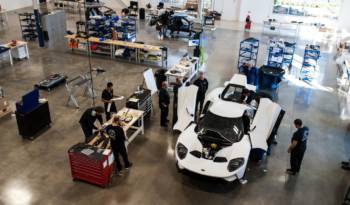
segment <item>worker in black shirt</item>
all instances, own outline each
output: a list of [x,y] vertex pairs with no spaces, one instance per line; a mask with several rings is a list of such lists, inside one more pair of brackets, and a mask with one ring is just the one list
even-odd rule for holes
[[107,133],[111,139],[111,145],[115,159],[117,168],[117,171],[121,171],[122,167],[121,163],[119,159],[119,154],[122,158],[124,163],[125,169],[129,169],[132,165],[131,161],[130,163],[129,161],[127,151],[125,145],[125,141],[127,141],[127,139],[125,135],[125,133],[122,127],[122,123],[120,119],[121,118],[117,116],[113,118],[113,121],[111,125],[109,125],[105,128]]
[[98,107],[93,107],[88,109],[85,111],[80,119],[79,123],[80,123],[82,129],[85,136],[85,141],[86,141],[92,136],[94,128],[96,130],[100,129],[95,126],[95,122],[97,119],[102,126],[103,122],[102,115],[104,111],[104,108],[100,106],[96,106]]
[[291,143],[288,149],[288,153],[292,154],[291,155],[290,160],[291,169],[287,169],[287,173],[293,175],[297,174],[300,170],[300,167],[306,150],[308,137],[309,135],[309,131],[308,127],[304,126],[303,125],[302,120],[298,119],[294,120],[294,124],[297,129],[296,133],[295,131],[292,138]]
[[199,103],[199,115],[200,115],[202,111],[205,98],[206,93],[208,89],[209,84],[207,80],[204,75],[204,72],[200,71],[199,74],[199,76],[197,80],[195,80],[194,85],[196,85],[198,88],[196,101],[195,114],[196,112],[195,116],[197,116],[198,105]]
[[107,83],[107,87],[103,90],[101,98],[103,103],[104,103],[105,112],[106,116],[106,121],[107,121],[111,118],[111,114],[113,113],[117,113],[117,108],[115,102],[111,100],[114,98],[113,89],[113,83],[109,82]]
[[160,123],[162,127],[167,127],[168,120],[167,118],[169,111],[170,98],[169,94],[167,90],[168,86],[167,82],[162,82],[162,87],[159,92],[159,105],[161,112],[161,118]]
[[178,119],[177,111],[178,103],[178,91],[181,86],[182,86],[182,82],[180,78],[176,78],[176,81],[173,86],[174,97],[173,100],[173,126],[174,126]]

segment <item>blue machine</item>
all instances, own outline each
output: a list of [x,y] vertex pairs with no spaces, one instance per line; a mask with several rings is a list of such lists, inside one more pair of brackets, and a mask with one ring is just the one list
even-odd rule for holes
[[318,45],[306,45],[303,62],[302,67],[300,71],[300,79],[306,82],[311,83],[312,83],[316,76],[317,72],[318,61],[320,57],[320,46]]
[[252,66],[256,66],[258,54],[259,46],[259,40],[258,40],[254,38],[250,38],[243,40],[240,44],[239,54],[238,61],[238,68],[240,69],[243,64],[248,63],[252,65]]
[[28,113],[35,109],[40,105],[39,102],[39,90],[37,89],[35,89],[22,96],[22,101],[18,102],[16,102],[16,112],[21,113]]

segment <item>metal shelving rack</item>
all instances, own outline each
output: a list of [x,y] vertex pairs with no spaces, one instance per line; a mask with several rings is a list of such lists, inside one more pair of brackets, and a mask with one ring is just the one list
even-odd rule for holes
[[281,41],[277,41],[271,40],[269,44],[269,52],[268,56],[267,65],[271,67],[288,68],[292,65],[293,60],[295,51],[296,44],[294,43],[285,42]]
[[33,13],[19,13],[19,20],[22,34],[22,38],[27,41],[28,40],[34,40],[38,37],[36,27],[36,22],[35,17]]
[[296,47],[296,43],[284,42],[284,49],[283,56],[282,67],[291,68],[294,57],[294,55]]
[[271,67],[275,67],[282,68],[283,63],[284,51],[284,44],[282,41],[278,41],[270,40],[269,45],[269,47],[268,52],[269,50],[267,65]]
[[118,40],[133,42],[136,40],[136,17],[134,16],[128,16],[121,19],[121,22],[120,26],[117,27],[118,36]]
[[116,40],[119,40],[133,42],[136,40],[136,18],[132,16],[123,17],[122,19],[117,18],[119,17],[108,16],[104,16],[100,18],[93,18],[88,21],[88,24],[89,36],[100,38],[111,39],[113,39],[113,32],[116,31]]
[[245,63],[249,63],[253,65],[251,66],[256,66],[258,54],[259,46],[259,40],[254,38],[250,38],[243,40],[240,44],[239,54],[238,61],[238,68],[239,68]]
[[315,79],[317,70],[318,61],[320,57],[320,46],[318,45],[306,45],[303,62],[302,67],[300,71],[300,79],[306,82],[308,82],[310,83]]

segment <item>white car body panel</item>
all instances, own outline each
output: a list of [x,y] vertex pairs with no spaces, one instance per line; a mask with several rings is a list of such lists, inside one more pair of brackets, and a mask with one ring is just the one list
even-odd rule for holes
[[221,100],[219,100],[214,103],[213,104],[209,109],[211,112],[222,117],[233,118],[237,118],[242,116],[245,110],[249,109],[248,105],[225,101]]
[[266,98],[262,98],[261,100],[253,121],[251,126],[251,130],[250,135],[252,142],[252,147],[254,148],[258,148],[262,149],[266,151],[267,149],[267,145],[266,141],[267,139],[270,135],[275,124],[279,114],[281,111],[281,107],[277,104]]
[[[202,145],[198,139],[197,135],[194,131],[196,124],[192,124],[181,134],[176,145],[181,142],[188,150],[187,156],[182,160],[177,156],[177,152],[175,152],[176,157],[179,169],[185,169],[195,173],[211,177],[222,178],[228,181],[233,181],[238,178],[242,178],[245,172],[246,166],[248,161],[249,153],[245,151],[250,148],[250,144],[248,136],[244,136],[241,141],[233,144],[232,146],[224,148],[218,152],[217,152],[215,156],[220,156],[228,158],[228,162],[219,163],[212,160],[202,159],[204,158],[198,158],[190,154],[191,151],[196,150],[202,152]],[[230,160],[237,158],[244,158],[245,160],[244,164],[239,168],[232,172],[228,172],[228,164]]]
[[236,74],[230,79],[231,80],[225,83],[226,84],[232,84],[244,86],[247,89],[255,92],[256,90],[256,86],[248,84],[247,83],[247,79],[245,75],[241,74]]
[[184,131],[187,126],[188,126],[190,122],[194,121],[194,115],[195,111],[196,99],[198,88],[198,87],[194,85],[191,85],[187,87],[181,87],[178,92],[178,111],[177,109],[178,116],[178,120],[176,124],[174,125],[173,129],[175,130]]
[[[214,160],[193,156],[190,152],[195,150],[202,153],[203,149],[203,144],[198,140],[198,135],[195,131],[196,124],[193,122],[194,117],[188,114],[188,107],[190,111],[194,110],[197,88],[191,87],[185,87],[179,90],[178,114],[179,118],[178,122],[173,128],[182,131],[177,141],[175,149],[175,156],[179,169],[185,169],[195,173],[211,177],[221,178],[228,181],[233,181],[237,179],[241,179],[244,175],[249,157],[251,149],[256,147],[267,151],[267,145],[266,140],[270,135],[278,117],[281,111],[281,107],[277,104],[266,98],[262,98],[251,125],[250,139],[248,135],[244,135],[239,142],[235,142],[230,146],[224,147],[215,153],[214,157],[225,157],[228,162],[214,162]],[[208,109],[212,113],[218,116],[230,118],[240,118],[247,111],[253,110],[251,106],[230,101],[225,101],[220,98],[221,94],[225,88],[221,87],[213,90],[206,96],[206,101],[212,102]],[[232,172],[229,172],[228,165],[230,161],[237,158],[243,158],[244,162],[242,166]],[[229,84],[242,85],[247,88],[245,76],[236,74],[231,80]],[[185,146],[188,151],[186,156],[181,160],[178,155],[177,148],[179,143]],[[192,121],[193,123],[189,125]]]

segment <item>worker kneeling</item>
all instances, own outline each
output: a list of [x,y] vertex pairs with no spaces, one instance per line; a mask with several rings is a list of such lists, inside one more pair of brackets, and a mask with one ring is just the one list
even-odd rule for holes
[[128,161],[128,156],[127,151],[125,146],[125,142],[127,139],[125,135],[125,133],[122,127],[122,121],[121,121],[119,116],[115,116],[112,121],[112,124],[107,126],[106,129],[107,134],[108,134],[111,139],[111,144],[116,163],[116,168],[117,168],[116,172],[120,172],[123,168],[119,159],[120,154],[122,158],[124,163],[125,169],[129,169],[132,165],[132,163]]

